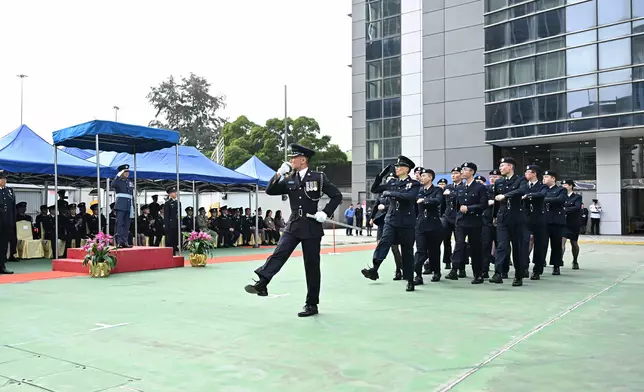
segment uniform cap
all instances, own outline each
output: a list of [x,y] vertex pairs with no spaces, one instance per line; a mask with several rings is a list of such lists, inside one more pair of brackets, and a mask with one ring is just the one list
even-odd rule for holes
[[414,169],[414,173],[421,172],[421,174],[424,169],[423,167],[417,167]]
[[90,207],[91,210],[98,210],[98,204],[92,204]]
[[459,172],[459,174],[462,168],[459,166],[453,168],[452,167],[451,172]]
[[86,207],[86,203],[84,202],[80,202],[79,204],[78,202],[78,207]]
[[202,211],[203,211],[205,212],[205,208],[203,207],[201,207],[197,210],[201,212]]
[[40,208],[40,210],[47,210],[48,208],[48,206],[46,205],[41,205]]
[[484,183],[488,181],[487,180],[484,176],[478,175],[474,177],[474,180],[476,180],[484,182]]
[[517,163],[515,159],[511,157],[505,157],[500,159],[500,164],[505,163],[511,164],[515,166],[517,165]]
[[291,157],[304,156],[308,158],[309,158],[315,155],[315,151],[301,145],[293,143],[289,145],[289,156]]
[[547,176],[545,175],[557,178],[557,176],[556,172],[555,172],[551,170],[547,170],[542,173],[544,174],[542,175]]
[[175,193],[176,191],[176,186],[171,186],[166,189],[166,190],[168,194]]
[[25,201],[21,202],[20,202],[16,204],[16,207],[25,207],[27,206],[27,202],[23,202]]
[[436,183],[439,184],[448,184],[448,183],[447,179],[443,178],[442,178]]
[[573,180],[565,180],[561,182],[563,183],[561,184],[565,184],[575,187],[575,184]]
[[48,210],[54,210],[56,209],[56,205],[52,205],[48,207],[47,206]]
[[71,210],[75,210],[77,206],[76,204],[72,203],[73,204],[69,204],[68,207]]
[[526,168],[526,170],[532,171],[537,174],[539,174],[541,172],[540,168],[536,165],[527,165]]
[[149,209],[149,205],[145,204],[144,204],[140,206],[140,210],[142,211],[148,209]]
[[415,163],[410,159],[402,155],[399,155],[396,163],[395,166],[399,166],[408,167],[410,170],[414,168],[415,167]]
[[471,162],[464,162],[461,166],[461,168],[469,168],[473,170],[475,173],[477,170],[477,166],[475,163]]
[[118,166],[117,171],[122,172],[120,171],[129,170],[129,164],[125,164]]
[[492,170],[487,174],[491,175],[495,175],[500,176],[501,174],[499,170],[497,169],[493,169],[495,170]]
[[189,206],[185,208],[185,211],[188,212],[193,211],[193,207]]
[[7,170],[2,169],[1,171],[0,169],[0,178],[2,178],[6,179],[8,175],[9,174]]
[[432,169],[422,168],[421,173],[421,174],[425,174],[426,173],[431,175],[433,179],[434,177],[435,179],[435,173]]

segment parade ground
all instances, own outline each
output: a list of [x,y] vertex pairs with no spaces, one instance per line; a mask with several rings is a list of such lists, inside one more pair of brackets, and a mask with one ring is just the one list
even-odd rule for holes
[[[322,256],[322,290],[319,316],[298,319],[306,291],[302,259],[298,254],[290,259],[269,287],[269,297],[256,297],[243,291],[272,248],[221,250],[209,266],[113,275],[105,279],[93,279],[88,276],[36,277],[47,270],[46,261],[24,261],[7,265],[18,273],[0,284],[0,392],[140,392],[197,392],[460,391],[644,391],[644,338],[644,248],[635,241],[623,245],[581,237],[580,271],[571,271],[571,257],[568,250],[561,276],[552,276],[550,267],[539,282],[526,280],[523,287],[512,287],[510,278],[503,284],[470,285],[470,268],[467,279],[430,283],[428,279],[412,293],[405,292],[405,283],[392,281],[394,266],[392,255],[383,263],[378,282],[366,281],[359,271],[370,263],[374,239],[346,240],[333,251],[326,238]],[[33,280],[19,279],[19,275],[34,276]]]

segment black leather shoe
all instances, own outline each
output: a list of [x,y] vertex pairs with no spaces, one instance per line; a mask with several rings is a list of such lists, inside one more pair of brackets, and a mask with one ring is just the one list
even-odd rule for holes
[[560,275],[560,268],[559,266],[555,266],[554,268],[553,266],[553,270],[552,275]]
[[461,278],[466,278],[467,276],[466,271],[464,270],[460,270],[458,273],[458,277]]
[[484,272],[482,276],[484,279],[488,279],[489,278],[489,274],[488,272]]
[[399,269],[398,272],[397,270],[393,279],[395,281],[403,280],[402,279],[402,273]]
[[512,286],[516,287],[521,286],[523,285],[522,280],[521,278],[515,278],[512,284]]
[[443,276],[439,273],[434,273],[431,279],[431,282],[439,282],[441,280],[441,276]]
[[484,283],[484,280],[482,276],[477,276],[470,282],[473,284],[480,284]]
[[267,296],[268,294],[267,288],[267,284],[261,281],[258,281],[254,283],[256,284],[245,286],[245,291],[251,294],[255,294],[259,296]]
[[413,284],[416,285],[423,285],[424,283],[422,276],[418,276],[414,279]]
[[540,280],[540,275],[536,273],[533,273],[531,277],[530,276],[530,280]]
[[422,275],[428,275],[432,274],[432,271],[428,268],[424,268],[423,273],[422,271]]
[[375,281],[379,278],[378,272],[373,268],[371,268],[365,269],[367,268],[361,270],[362,274],[365,278]]
[[508,279],[509,278],[508,273],[502,273],[501,278],[506,279]]
[[319,313],[317,305],[308,305],[308,304],[303,307],[303,311],[302,311],[298,313],[298,317],[307,317],[315,315]]
[[458,275],[456,270],[454,269],[452,269],[445,278],[449,280],[458,280]]
[[451,270],[452,266],[451,268],[451,263],[445,263],[445,270]]
[[413,281],[408,281],[406,289],[407,292],[415,291],[415,286]]
[[13,256],[12,256],[6,260],[8,261],[6,262],[18,262],[19,260],[19,259]]
[[2,268],[4,269],[0,270],[0,274],[14,274],[14,272],[6,269],[7,268]]
[[579,266],[578,262],[574,261],[572,265],[572,269],[575,270],[579,270]]
[[503,283],[502,276],[499,274],[495,273],[489,280],[490,283],[501,284]]

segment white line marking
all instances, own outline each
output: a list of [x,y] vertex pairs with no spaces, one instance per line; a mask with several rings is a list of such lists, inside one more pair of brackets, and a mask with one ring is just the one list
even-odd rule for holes
[[505,345],[496,353],[489,358],[473,367],[458,378],[437,390],[440,392],[449,391],[466,379],[503,354],[537,333],[591,300],[616,286],[632,276],[640,270],[644,265],[640,265],[623,278],[615,282],[611,285],[596,293],[589,296],[573,305],[557,316],[541,324],[534,328],[529,332],[518,339]]
[[114,325],[105,324],[101,323],[96,323],[97,328],[93,328],[88,331],[94,331],[112,328],[128,325],[131,323],[122,323]]
[[290,295],[290,293],[287,293],[283,294],[271,294],[266,297],[268,298],[278,298],[288,296]]

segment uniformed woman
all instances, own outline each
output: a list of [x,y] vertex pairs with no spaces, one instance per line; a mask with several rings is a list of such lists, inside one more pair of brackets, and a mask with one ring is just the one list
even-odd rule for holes
[[578,240],[581,223],[581,212],[582,196],[574,192],[575,183],[571,180],[566,180],[562,182],[563,187],[567,190],[567,199],[564,205],[564,210],[566,214],[566,225],[563,236],[562,245],[562,259],[565,252],[565,247],[567,240],[569,240],[572,248],[573,262],[572,269],[579,269],[578,261],[579,249]]

